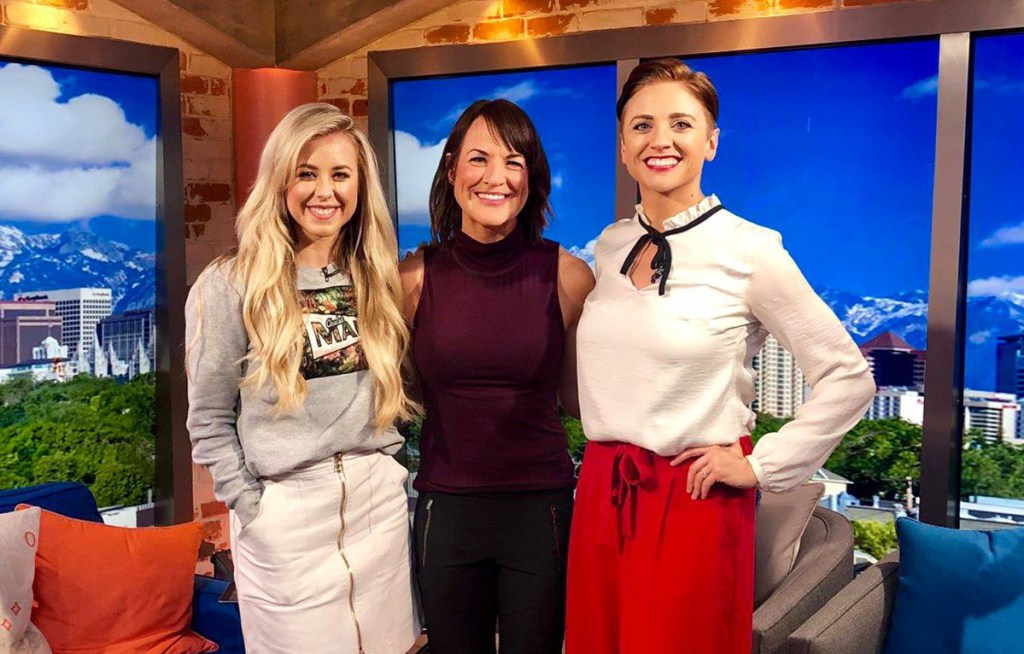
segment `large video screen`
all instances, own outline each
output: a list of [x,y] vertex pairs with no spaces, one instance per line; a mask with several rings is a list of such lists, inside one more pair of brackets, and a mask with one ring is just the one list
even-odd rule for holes
[[1024,144],[1024,129],[1019,118],[1024,110],[1024,33],[983,36],[976,39],[974,46],[972,133],[970,168],[970,201],[965,339],[964,402],[964,444],[961,473],[961,527],[968,528],[992,524],[1003,527],[1024,525],[1024,358],[1024,216],[1020,209],[1024,195],[1020,182],[1024,169],[1020,154]]
[[108,522],[135,525],[135,514],[151,502],[154,483],[154,406],[156,355],[157,159],[159,87],[157,78],[0,59],[0,258],[0,490],[54,481],[78,481],[89,485]]

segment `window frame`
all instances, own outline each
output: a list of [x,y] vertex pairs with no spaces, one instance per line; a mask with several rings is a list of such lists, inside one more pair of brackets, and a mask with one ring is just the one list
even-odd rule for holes
[[149,76],[157,79],[159,108],[156,153],[156,304],[157,339],[155,351],[155,464],[154,495],[156,524],[167,525],[191,521],[194,513],[193,505],[191,447],[185,423],[187,404],[184,365],[184,308],[186,287],[183,161],[181,128],[180,55],[178,49],[107,39],[67,35],[36,30],[0,26],[0,57],[45,65],[64,66],[108,72]]

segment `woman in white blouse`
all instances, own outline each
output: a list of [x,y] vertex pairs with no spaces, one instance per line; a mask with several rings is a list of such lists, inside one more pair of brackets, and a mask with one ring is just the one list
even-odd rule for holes
[[[710,80],[676,59],[663,59],[638,65],[626,83],[618,102],[621,159],[640,187],[641,201],[634,216],[604,229],[595,248],[597,285],[586,302],[578,333],[579,388],[583,425],[589,441],[577,490],[568,573],[567,653],[745,654],[750,651],[753,599],[755,488],[779,492],[805,481],[826,460],[844,434],[861,418],[875,391],[868,365],[838,319],[812,290],[774,232],[728,212],[716,197],[701,191],[701,168],[717,154],[719,98]],[[754,388],[752,361],[770,332],[793,354],[814,391],[792,422],[751,446]]]

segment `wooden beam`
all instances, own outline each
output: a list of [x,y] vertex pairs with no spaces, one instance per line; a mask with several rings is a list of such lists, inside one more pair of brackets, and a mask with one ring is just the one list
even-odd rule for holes
[[366,17],[341,28],[340,30],[295,54],[279,62],[279,66],[303,70],[315,70],[356,51],[416,21],[450,5],[454,4],[459,0],[400,0]]
[[[194,45],[198,48],[234,68],[256,68],[275,65],[273,49],[268,52],[256,49],[234,38],[197,15],[179,6],[170,0],[114,0],[120,5],[165,30]],[[272,18],[268,25],[273,28]],[[268,5],[272,14],[272,5]]]

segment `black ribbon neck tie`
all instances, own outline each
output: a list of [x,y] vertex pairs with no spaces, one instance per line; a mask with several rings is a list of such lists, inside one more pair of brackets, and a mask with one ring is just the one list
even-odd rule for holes
[[687,231],[696,227],[725,207],[719,204],[711,208],[692,221],[685,225],[662,232],[656,229],[638,217],[638,221],[645,230],[627,256],[620,270],[621,274],[628,275],[636,259],[649,242],[654,242],[656,251],[651,261],[652,274],[651,283],[659,282],[659,295],[665,294],[668,276],[672,266],[672,252],[667,237]]

